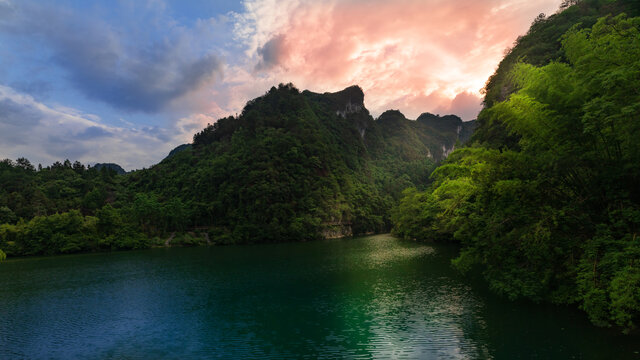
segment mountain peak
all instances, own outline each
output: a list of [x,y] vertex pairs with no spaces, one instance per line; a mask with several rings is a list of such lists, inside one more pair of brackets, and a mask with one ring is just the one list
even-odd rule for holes
[[99,171],[104,168],[106,169],[115,171],[117,174],[121,175],[126,173],[126,172],[120,165],[113,163],[97,163],[92,167],[95,169]]
[[431,125],[458,125],[463,122],[461,118],[455,115],[449,114],[451,115],[446,115],[442,116],[433,114],[428,112],[425,112],[418,117],[416,121]]
[[380,115],[377,120],[380,121],[390,121],[407,120],[403,113],[398,110],[387,110]]
[[331,93],[332,92],[326,92],[322,94],[314,93],[307,90],[303,92],[304,94],[329,105],[332,110],[339,116],[345,117],[349,114],[365,111],[369,114],[364,105],[364,94],[363,89],[356,85],[352,85],[340,91]]
[[[362,89],[357,85],[353,85],[337,92],[331,94],[336,97],[342,99],[353,104],[359,105],[364,107],[364,93]],[[324,94],[330,94],[329,92]]]

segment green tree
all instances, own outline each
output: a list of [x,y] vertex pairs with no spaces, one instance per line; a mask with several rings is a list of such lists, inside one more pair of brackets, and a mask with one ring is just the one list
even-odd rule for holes
[[[408,191],[395,212],[396,232],[404,236],[428,239],[453,239],[462,243],[463,249],[453,264],[464,272],[479,266],[493,290],[510,298],[526,298],[562,303],[577,303],[597,325],[616,324],[632,330],[638,324],[640,309],[637,292],[640,255],[637,233],[640,227],[640,143],[637,139],[640,132],[640,93],[636,90],[640,79],[640,19],[620,15],[601,18],[590,28],[573,27],[562,38],[562,48],[568,62],[552,62],[542,67],[523,63],[515,64],[509,78],[515,90],[505,101],[495,102],[483,110],[478,139],[484,137],[484,143],[454,152],[444,165],[434,171],[430,188],[424,192]],[[495,147],[491,127],[505,129],[509,140],[504,147]]]

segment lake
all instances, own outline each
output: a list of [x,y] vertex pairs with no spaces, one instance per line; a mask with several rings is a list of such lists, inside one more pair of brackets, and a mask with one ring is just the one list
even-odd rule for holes
[[416,358],[469,359],[484,358],[507,359],[640,359],[640,340],[638,336],[624,336],[618,330],[593,327],[581,312],[573,308],[508,301],[489,292],[481,281],[461,277],[449,265],[457,250],[453,246],[424,244],[395,239],[387,234],[362,238],[266,245],[155,249],[139,251],[15,259],[0,263],[0,359],[24,358],[85,359],[122,358],[132,359],[263,358]]

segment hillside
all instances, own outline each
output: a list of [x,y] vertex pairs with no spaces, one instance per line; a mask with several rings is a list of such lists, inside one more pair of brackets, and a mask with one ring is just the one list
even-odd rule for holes
[[118,174],[121,175],[126,173],[126,172],[122,167],[117,164],[113,163],[97,163],[93,166],[96,170],[100,171],[103,167],[104,168],[115,171],[117,175]]
[[431,175],[431,184],[426,191],[408,189],[393,215],[395,234],[414,239],[459,242],[462,246],[461,255],[452,263],[463,272],[481,273],[494,291],[512,299],[522,298],[564,304],[575,304],[585,311],[594,324],[605,326],[617,325],[628,331],[635,329],[640,320],[640,244],[638,234],[640,227],[640,122],[640,95],[636,87],[640,80],[640,17],[629,17],[621,12],[638,15],[640,9],[635,1],[580,1],[558,14],[536,20],[527,34],[520,38],[487,84],[484,110],[480,113],[476,131],[469,146],[456,150]]
[[424,186],[435,163],[443,159],[473,127],[473,122],[464,123],[454,115],[442,117],[424,114],[417,121],[406,119],[399,111],[388,111],[375,120],[364,106],[364,93],[356,85],[335,93],[300,92],[291,85],[280,85],[259,98],[249,101],[239,117],[223,118],[194,135],[194,143],[178,146],[162,161],[151,168],[127,173],[115,164],[98,164],[91,168],[68,161],[37,170],[25,159],[3,161],[0,165],[0,247],[10,256],[137,248],[166,244],[171,238],[171,244],[230,243],[298,241],[386,231],[391,227],[389,212],[406,187]]
[[389,230],[389,211],[405,187],[414,186],[425,180],[434,163],[451,151],[459,137],[458,130],[465,127],[459,118],[452,116],[443,120],[449,129],[407,119],[399,113],[398,119],[390,119],[388,111],[375,121],[364,105],[364,94],[359,87],[349,87],[339,92],[320,94],[308,91],[300,92],[291,85],[280,85],[261,97],[248,102],[240,116],[221,119],[195,135],[193,146],[169,157],[150,169],[131,174],[130,186],[138,192],[157,194],[162,199],[177,198],[191,210],[189,226],[212,227],[214,236],[233,242],[269,242],[334,237]]
[[[573,27],[580,29],[587,29],[592,27],[600,17],[608,15],[625,13],[629,16],[640,16],[640,2],[636,0],[565,0],[559,12],[546,17],[539,17],[534,20],[528,32],[517,39],[508,51],[493,75],[488,79],[483,90],[485,94],[484,104],[487,108],[507,99],[517,88],[515,80],[511,75],[514,68],[520,61],[536,66],[544,66],[554,61],[567,62],[566,54],[562,46],[563,35]],[[492,120],[485,112],[478,116],[478,130],[475,134],[474,140],[496,147],[515,146],[517,141],[500,123]]]

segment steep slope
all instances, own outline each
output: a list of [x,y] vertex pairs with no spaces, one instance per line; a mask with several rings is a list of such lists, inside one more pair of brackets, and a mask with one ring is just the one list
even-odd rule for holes
[[240,116],[221,119],[194,135],[193,144],[180,145],[158,164],[151,168],[118,175],[116,164],[100,164],[90,168],[68,161],[37,169],[25,159],[0,161],[0,248],[9,256],[29,255],[140,248],[165,245],[170,237],[171,244],[230,243],[300,241],[390,230],[390,210],[407,187],[420,187],[427,182],[431,170],[459,138],[459,119],[448,116],[443,127],[406,119],[398,112],[388,112],[375,121],[364,106],[364,94],[359,87],[353,86],[335,93],[300,92],[291,85],[280,85],[259,98],[249,101]]
[[388,230],[390,225],[389,211],[403,189],[425,180],[436,159],[440,160],[451,150],[458,139],[462,123],[457,117],[449,117],[435,124],[408,120],[398,112],[387,112],[375,121],[364,106],[364,94],[359,87],[354,86],[335,93],[318,94],[308,91],[300,92],[289,84],[272,89],[262,97],[249,101],[240,116],[221,119],[195,135],[192,148],[186,147],[150,169],[133,173],[129,182],[135,191],[156,193],[163,199],[179,199],[189,210],[190,226],[214,227],[214,235],[238,242],[268,242],[332,237]]
[[389,151],[401,151],[392,155],[398,156],[405,161],[419,159],[426,156],[436,161],[440,161],[446,158],[454,149],[457,142],[465,142],[469,137],[469,133],[473,131],[475,121],[464,122],[456,115],[447,115],[442,117],[428,113],[423,113],[416,121],[406,119],[403,114],[396,110],[390,110],[383,113],[375,122],[379,124],[386,141],[389,145]]
[[640,17],[600,15],[623,10],[637,14],[640,8],[636,1],[582,1],[549,19],[538,18],[526,36],[520,39],[512,54],[536,55],[532,65],[526,57],[517,62],[510,53],[487,85],[487,95],[472,145],[455,151],[431,174],[432,184],[426,191],[408,191],[394,212],[395,233],[410,238],[460,242],[463,250],[453,264],[463,272],[481,273],[494,291],[512,299],[521,298],[565,304],[575,304],[585,311],[594,324],[602,326],[618,325],[628,332],[640,325],[640,187],[640,121],[640,94],[637,89],[640,78]]
[[[640,2],[636,0],[569,0],[564,2],[564,10],[545,18],[541,17],[536,18],[526,34],[519,37],[500,63],[494,74],[487,81],[484,89],[485,95],[484,102],[486,109],[499,102],[506,100],[510,94],[517,90],[515,80],[511,75],[512,71],[517,63],[522,62],[537,66],[542,66],[554,61],[566,62],[566,56],[561,43],[564,34],[573,27],[581,29],[587,29],[592,27],[601,16],[625,13],[629,16],[640,16]],[[474,134],[474,139],[495,147],[512,147],[517,146],[517,136],[510,134],[499,122],[495,121],[486,113],[481,113],[478,118],[478,130]]]
[[167,158],[171,157],[181,152],[190,148],[191,148],[191,144],[184,144],[177,146],[177,147],[170,151],[166,158]]

